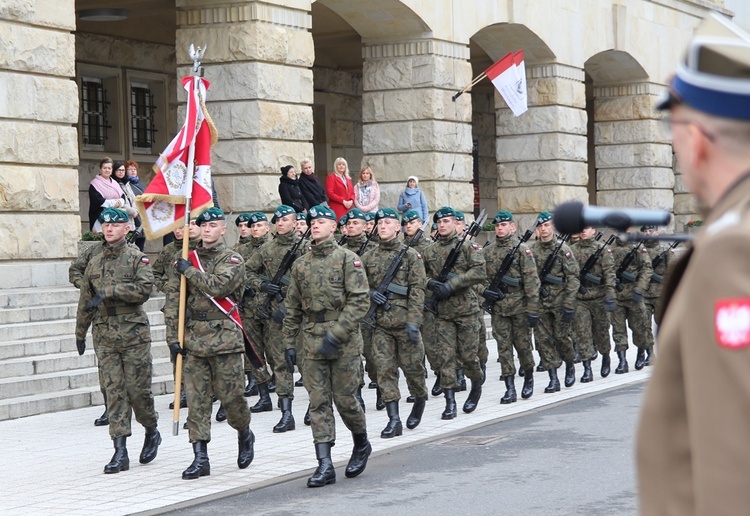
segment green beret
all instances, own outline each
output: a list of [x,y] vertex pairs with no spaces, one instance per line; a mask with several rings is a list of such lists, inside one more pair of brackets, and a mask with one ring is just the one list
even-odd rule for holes
[[465,221],[465,215],[462,211],[454,210],[455,216],[457,221]]
[[453,208],[449,206],[444,206],[435,212],[433,216],[433,222],[437,222],[439,219],[449,217],[456,217],[456,214]]
[[365,221],[367,220],[365,213],[361,211],[361,210],[357,208],[353,208],[346,213],[347,221],[355,219],[359,219]]
[[513,220],[513,216],[511,212],[504,210],[500,210],[495,216],[493,220],[493,224],[509,221],[512,222]]
[[346,225],[348,219],[346,215],[343,215],[338,221],[338,227],[341,227]]
[[416,210],[412,209],[410,209],[403,213],[402,220],[402,224],[413,221],[413,220],[417,219],[421,220],[421,215]]
[[295,214],[297,212],[291,206],[285,205],[281,205],[277,207],[271,220],[272,223],[275,223],[278,219],[291,214]]
[[108,208],[103,210],[98,219],[100,223],[125,223],[129,222],[129,218],[128,214],[124,211],[119,209],[113,208]]
[[551,220],[552,220],[552,214],[548,211],[543,211],[538,215],[537,220],[537,224],[539,225]]
[[223,211],[219,208],[215,207],[211,207],[200,214],[196,219],[196,224],[199,226],[207,222],[212,221],[225,220],[225,215]]
[[312,220],[324,218],[336,221],[336,216],[333,210],[323,205],[317,205],[310,208],[307,215],[307,221],[309,225]]
[[438,228],[437,224],[438,223],[434,222],[431,227],[431,231],[436,231]]
[[642,232],[644,232],[648,230],[653,230],[657,229],[657,226],[655,225],[645,225],[640,228],[641,233]]
[[394,209],[390,208],[384,208],[378,210],[375,215],[375,220],[376,222],[382,219],[394,219],[398,221],[399,219],[398,213]]
[[236,226],[240,226],[238,225],[243,222],[247,223],[251,223],[250,222],[252,215],[251,213],[241,213],[237,218],[235,221]]
[[301,212],[297,212],[296,215],[296,220],[306,220],[307,216],[306,213]]
[[267,216],[262,212],[256,212],[251,215],[250,220],[250,224],[254,224],[258,222],[267,222]]
[[376,219],[376,212],[368,212],[366,213],[365,214],[365,220],[366,222],[375,221]]

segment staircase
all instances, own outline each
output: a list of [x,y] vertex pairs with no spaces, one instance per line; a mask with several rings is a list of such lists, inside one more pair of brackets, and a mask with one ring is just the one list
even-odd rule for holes
[[[51,412],[102,404],[98,378],[97,363],[90,332],[87,337],[87,349],[83,356],[78,355],[74,338],[75,318],[79,295],[78,290],[71,287],[32,287],[0,290],[0,421]],[[151,325],[153,365],[153,381],[152,390],[155,395],[173,392],[172,366],[169,360],[169,351],[165,343],[165,329],[163,315],[160,310],[164,303],[163,294],[151,298],[144,306]]]

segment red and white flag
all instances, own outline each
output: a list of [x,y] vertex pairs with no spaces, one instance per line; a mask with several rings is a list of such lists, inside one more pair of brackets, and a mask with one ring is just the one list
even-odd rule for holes
[[[183,225],[188,184],[187,179],[190,146],[194,144],[194,168],[191,201],[191,215],[196,216],[213,205],[210,163],[210,150],[218,139],[218,133],[205,107],[206,91],[211,84],[204,79],[190,76],[182,79],[183,88],[187,91],[186,121],[180,131],[158,158],[153,168],[156,175],[142,195],[137,197],[136,204],[142,220],[146,238],[151,239],[162,236]],[[197,88],[193,85],[197,80]]]
[[516,117],[528,110],[528,103],[525,67],[523,49],[513,53],[509,53],[489,67],[484,73],[491,81]]

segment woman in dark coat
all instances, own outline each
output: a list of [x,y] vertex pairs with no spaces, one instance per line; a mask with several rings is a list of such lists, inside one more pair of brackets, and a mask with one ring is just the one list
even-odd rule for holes
[[296,171],[293,166],[288,165],[281,168],[282,176],[280,177],[279,192],[282,204],[287,205],[293,208],[298,212],[306,212],[309,207],[300,189],[299,183],[296,177]]
[[324,187],[320,182],[314,171],[312,162],[308,159],[303,159],[300,163],[302,173],[299,178],[299,185],[303,195],[309,207],[321,204],[327,205],[327,196]]

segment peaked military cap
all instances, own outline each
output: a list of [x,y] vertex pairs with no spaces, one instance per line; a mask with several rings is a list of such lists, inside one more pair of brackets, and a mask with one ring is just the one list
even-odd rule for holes
[[552,220],[552,214],[548,211],[543,211],[538,215],[537,220],[537,224],[539,225],[551,220]]
[[336,216],[333,210],[323,205],[317,205],[310,208],[307,215],[307,220],[308,224],[313,220],[317,219],[324,218],[336,221]]
[[509,221],[513,221],[513,216],[511,212],[504,210],[502,210],[497,213],[493,219],[493,224]]
[[196,219],[196,224],[199,226],[207,222],[212,221],[225,220],[225,215],[223,211],[219,208],[215,207],[211,207],[200,214]]
[[410,209],[403,213],[402,220],[402,224],[418,219],[421,220],[421,215],[416,210],[412,209]]
[[355,219],[359,219],[364,221],[368,220],[367,219],[364,212],[357,208],[353,208],[346,213],[347,221]]
[[453,208],[449,206],[444,206],[435,212],[433,216],[433,222],[437,222],[439,219],[449,217],[456,217],[456,214]]
[[100,223],[125,223],[129,222],[129,218],[128,214],[124,211],[119,209],[113,208],[108,208],[103,210],[98,219]]
[[377,211],[375,215],[375,220],[376,222],[382,219],[390,218],[391,219],[399,220],[398,213],[394,209],[390,208],[382,208]]
[[279,205],[276,209],[272,218],[271,223],[275,223],[278,219],[291,214],[295,214],[297,212],[291,206],[285,205]]

